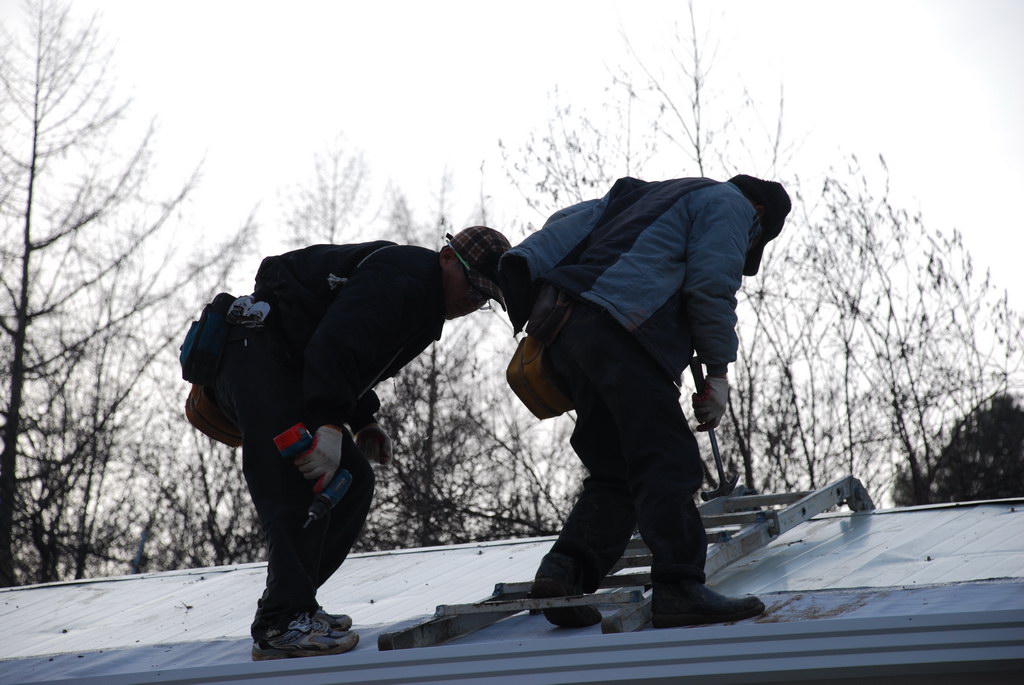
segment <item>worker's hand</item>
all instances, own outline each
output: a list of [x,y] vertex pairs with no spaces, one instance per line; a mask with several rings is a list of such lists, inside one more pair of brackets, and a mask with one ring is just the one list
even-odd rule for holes
[[726,376],[708,376],[705,380],[703,391],[699,394],[695,393],[692,397],[692,405],[698,422],[697,431],[706,431],[717,427],[725,413],[728,403],[730,387]]
[[335,426],[325,425],[318,428],[314,436],[312,447],[298,458],[294,462],[307,480],[318,480],[313,489],[317,494],[328,484],[339,466],[342,450],[342,430]]
[[356,445],[366,458],[382,465],[389,464],[393,456],[393,447],[392,440],[378,423],[370,423],[358,431],[355,437]]

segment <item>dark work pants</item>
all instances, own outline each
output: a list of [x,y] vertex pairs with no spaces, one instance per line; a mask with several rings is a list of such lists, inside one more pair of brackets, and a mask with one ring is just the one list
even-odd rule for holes
[[578,414],[571,444],[590,474],[552,550],[575,558],[581,567],[583,590],[592,593],[624,551],[634,530],[638,528],[653,555],[652,576],[656,581],[672,583],[686,578],[703,581],[708,539],[693,497],[702,484],[703,472],[697,444],[679,404],[679,392],[667,374],[607,312],[587,303],[577,303],[568,321],[549,349],[552,363],[564,377]]
[[353,482],[346,494],[328,516],[303,528],[313,496],[313,481],[304,479],[292,462],[279,454],[272,438],[300,421],[302,402],[300,373],[282,365],[275,357],[262,330],[233,329],[223,357],[215,390],[218,402],[227,417],[235,420],[243,435],[243,473],[268,544],[267,584],[251,629],[254,639],[260,639],[269,627],[284,628],[300,612],[317,610],[316,590],[337,570],[348,554],[364,524],[374,492],[374,472],[345,431],[341,463],[353,476]]

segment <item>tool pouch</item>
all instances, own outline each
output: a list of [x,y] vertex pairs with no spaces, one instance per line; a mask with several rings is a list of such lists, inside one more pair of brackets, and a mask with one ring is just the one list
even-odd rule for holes
[[220,293],[210,303],[205,306],[199,320],[193,321],[180,348],[179,360],[181,365],[183,380],[201,385],[213,385],[224,348],[229,325],[226,320],[227,314],[236,297],[228,293]]
[[528,335],[533,337],[543,345],[550,345],[555,339],[570,316],[573,306],[573,299],[563,291],[550,284],[544,283],[541,287],[534,301],[525,330]]
[[547,356],[545,346],[532,336],[527,334],[520,342],[511,360],[506,372],[507,381],[513,391],[530,411],[539,419],[551,418],[562,414],[574,408],[573,404],[560,387],[557,372],[553,369]]
[[196,429],[215,440],[231,447],[239,447],[242,443],[242,437],[238,427],[226,417],[218,406],[210,389],[197,384],[193,384],[185,402],[185,413],[188,420]]
[[507,369],[506,378],[513,391],[530,411],[539,419],[552,418],[573,409],[573,404],[560,386],[560,377],[548,360],[546,346],[551,344],[564,326],[572,311],[573,301],[566,293],[549,284],[543,284],[534,301],[526,328],[527,335],[520,341]]

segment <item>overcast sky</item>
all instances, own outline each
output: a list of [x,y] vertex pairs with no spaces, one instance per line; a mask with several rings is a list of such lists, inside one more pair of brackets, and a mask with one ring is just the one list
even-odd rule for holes
[[[620,32],[655,55],[676,22],[688,23],[685,1],[489,2],[325,2],[237,0],[74,0],[74,11],[84,16],[99,10],[101,29],[114,41],[118,84],[135,97],[134,116],[155,116],[159,126],[157,158],[162,173],[183,175],[205,157],[203,182],[192,208],[195,223],[210,231],[234,228],[258,204],[263,225],[280,223],[279,201],[286,189],[310,176],[314,154],[340,136],[365,153],[375,181],[400,186],[424,220],[434,208],[441,174],[452,173],[455,196],[454,223],[470,221],[479,196],[481,163],[490,193],[504,198],[498,138],[515,145],[544,124],[554,88],[579,107],[599,107],[611,68],[627,63]],[[809,180],[852,153],[867,161],[885,155],[898,197],[910,209],[921,208],[929,226],[961,230],[977,263],[990,268],[1019,310],[1024,308],[1024,281],[1018,275],[1024,240],[1016,203],[1024,188],[1024,86],[1024,3],[1013,0],[862,0],[858,2],[733,0],[726,3],[696,2],[698,17],[717,47],[712,76],[719,84],[741,83],[770,99],[784,86],[786,130],[801,140],[800,152],[784,174]],[[493,208],[496,223],[526,216],[527,209],[511,196]],[[15,0],[0,0],[7,15]]]

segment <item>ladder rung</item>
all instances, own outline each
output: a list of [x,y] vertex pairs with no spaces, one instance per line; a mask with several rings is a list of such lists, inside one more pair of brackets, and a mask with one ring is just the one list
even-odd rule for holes
[[650,566],[653,560],[653,555],[648,552],[648,554],[623,557],[614,565],[609,573],[614,573],[622,569],[627,568],[645,567]]
[[532,581],[523,581],[521,582],[505,582],[497,583],[495,586],[493,599],[496,600],[506,598],[511,595],[521,595],[525,596],[529,591],[532,586]]
[[643,539],[638,535],[631,538],[624,553],[625,554],[632,552],[639,552],[641,553],[649,551],[647,546]]
[[776,505],[789,504],[798,501],[810,493],[810,491],[802,491],[804,492],[766,494],[756,495],[748,495],[725,498],[725,506],[728,511],[738,511],[743,509]]
[[742,525],[759,523],[764,521],[768,518],[764,512],[760,511],[755,512],[735,513],[714,515],[702,517],[705,527],[715,527],[735,525]]
[[643,587],[651,584],[651,576],[650,572],[635,572],[637,573],[615,574],[610,574],[601,580],[599,587],[605,588]]

